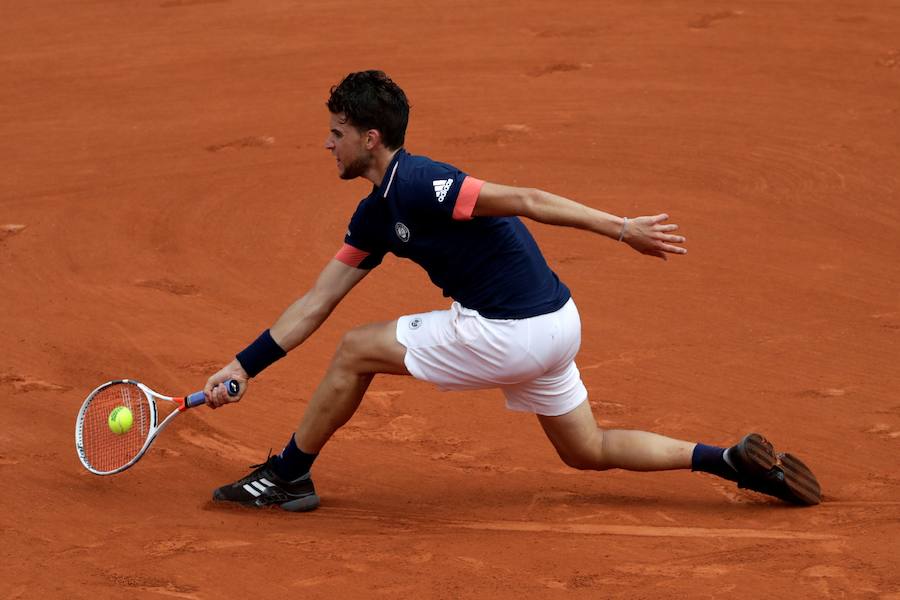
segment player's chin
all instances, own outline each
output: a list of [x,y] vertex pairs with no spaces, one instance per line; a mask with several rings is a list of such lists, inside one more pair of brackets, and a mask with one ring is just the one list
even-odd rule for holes
[[338,162],[338,170],[339,178],[343,180],[351,180],[361,176],[365,172],[366,164],[358,160],[356,160],[348,164],[340,162]]

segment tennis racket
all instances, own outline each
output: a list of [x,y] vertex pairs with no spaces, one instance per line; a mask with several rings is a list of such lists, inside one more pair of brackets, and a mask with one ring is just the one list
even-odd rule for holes
[[[75,440],[77,453],[82,464],[88,471],[97,475],[109,475],[121,472],[135,464],[145,453],[162,430],[180,413],[188,409],[205,404],[206,400],[203,390],[184,397],[170,397],[159,394],[140,382],[125,379],[107,382],[92,391],[83,403],[76,421]],[[132,417],[132,426],[122,433],[114,433],[109,422],[110,414],[114,409],[124,406],[130,410]],[[160,422],[160,411],[157,405],[158,400],[174,403],[177,407]],[[236,396],[241,389],[237,380],[229,380],[223,383],[230,396]]]

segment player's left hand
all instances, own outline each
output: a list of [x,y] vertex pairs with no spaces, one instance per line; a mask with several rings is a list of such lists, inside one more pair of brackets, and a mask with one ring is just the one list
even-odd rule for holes
[[673,244],[685,244],[685,237],[671,234],[679,228],[677,224],[663,224],[669,217],[666,213],[653,216],[644,216],[628,219],[624,234],[623,241],[640,253],[667,260],[667,254],[686,254],[688,249]]

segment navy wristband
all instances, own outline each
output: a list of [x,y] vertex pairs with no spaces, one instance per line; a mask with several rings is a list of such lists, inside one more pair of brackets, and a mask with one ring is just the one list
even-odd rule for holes
[[256,376],[266,368],[281,358],[286,357],[286,352],[276,343],[267,329],[252,343],[235,356],[243,368],[251,378]]

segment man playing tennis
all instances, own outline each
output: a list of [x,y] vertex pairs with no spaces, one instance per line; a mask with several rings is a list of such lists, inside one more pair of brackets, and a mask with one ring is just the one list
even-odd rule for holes
[[[366,178],[374,184],[372,193],[358,204],[342,246],[307,293],[291,305],[269,329],[208,380],[204,390],[211,408],[240,400],[248,380],[306,340],[324,322],[343,297],[390,253],[416,261],[453,302],[448,310],[402,316],[396,320],[362,326],[345,334],[297,429],[279,455],[272,456],[243,479],[214,490],[213,500],[257,507],[276,505],[291,511],[313,510],[320,502],[309,474],[313,461],[335,431],[352,417],[375,374],[410,375],[448,390],[501,389],[509,409],[534,413],[564,463],[577,469],[600,470],[617,468],[639,471],[689,469],[710,473],[793,504],[810,505],[820,502],[820,487],[810,470],[791,454],[776,453],[765,437],[752,433],[728,449],[672,439],[651,432],[599,429],[574,360],[580,345],[580,315],[567,287],[548,266],[534,240],[518,217],[590,231],[624,243],[640,253],[659,258],[687,253],[666,214],[623,219],[543,191],[486,183],[449,165],[407,153],[403,147],[410,106],[403,91],[381,71],[352,72],[332,89],[328,103],[331,130],[326,142],[342,179]],[[231,398],[219,384],[231,378],[241,382],[241,394]]]

